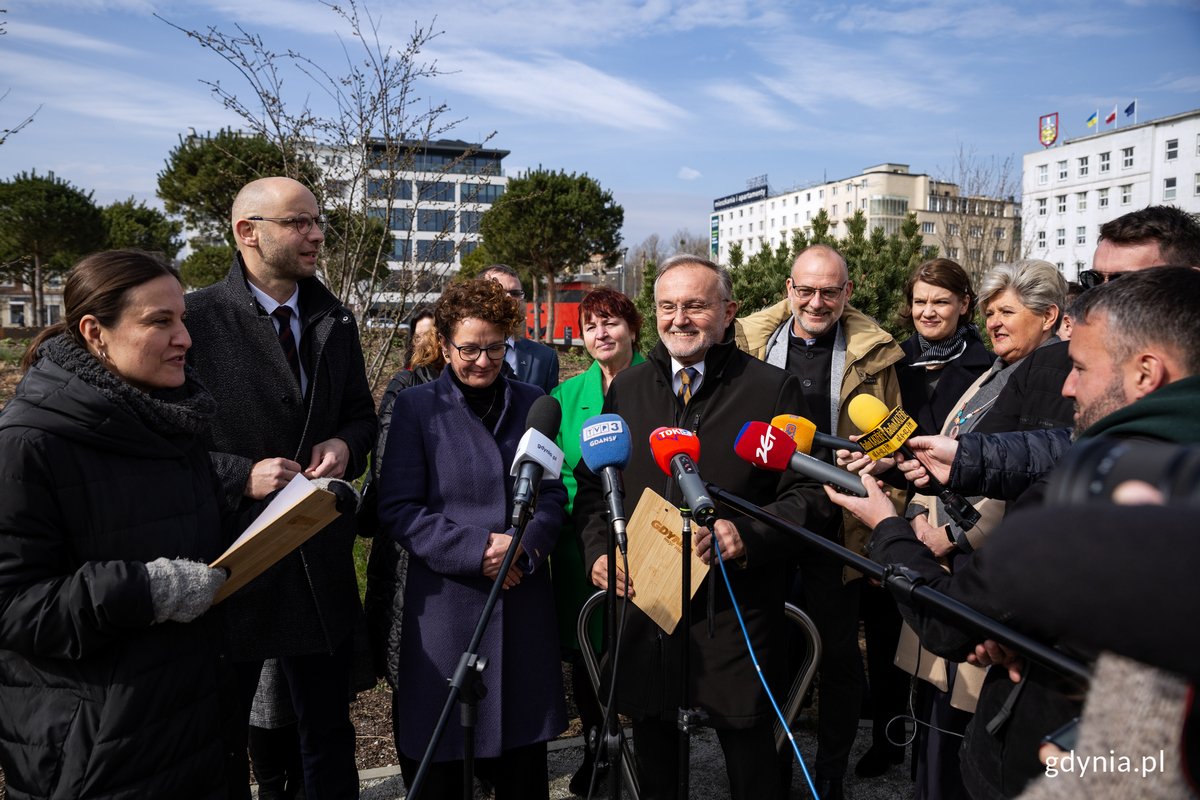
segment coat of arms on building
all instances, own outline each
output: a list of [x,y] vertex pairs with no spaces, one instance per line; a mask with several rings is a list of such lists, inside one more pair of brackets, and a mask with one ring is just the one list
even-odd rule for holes
[[1039,118],[1039,141],[1044,147],[1048,147],[1052,145],[1057,141],[1058,135],[1058,113],[1044,115]]

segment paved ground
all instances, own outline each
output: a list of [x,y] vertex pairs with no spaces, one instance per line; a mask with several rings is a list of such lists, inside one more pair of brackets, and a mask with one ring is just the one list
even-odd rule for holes
[[[715,735],[705,730],[694,736],[692,747],[691,800],[707,800],[728,796],[723,761]],[[888,774],[876,779],[856,781],[852,774],[847,779],[847,796],[856,800],[893,800],[912,796],[912,784],[908,777],[907,764],[892,768]],[[566,786],[581,759],[582,741],[579,737],[552,742],[548,764],[551,780],[551,798],[574,798]],[[400,800],[405,797],[404,786],[396,767],[361,772],[363,779],[361,800]],[[797,738],[802,756],[810,763],[815,752],[814,717],[801,716]],[[863,723],[850,760],[851,768],[870,745],[870,728]],[[801,800],[812,796],[799,769],[794,767],[791,798]]]

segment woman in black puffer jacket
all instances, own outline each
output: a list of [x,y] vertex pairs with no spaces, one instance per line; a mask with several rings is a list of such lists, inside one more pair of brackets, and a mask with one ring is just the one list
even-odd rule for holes
[[26,373],[0,420],[0,755],[9,798],[227,798],[225,744],[227,669],[221,655],[223,628],[218,612],[206,613],[225,574],[205,566],[223,551],[225,542],[204,436],[215,403],[205,390],[185,374],[184,355],[191,342],[183,323],[183,294],[177,273],[154,257],[133,250],[88,255],[71,272],[65,285],[66,321],[44,331],[25,358]]

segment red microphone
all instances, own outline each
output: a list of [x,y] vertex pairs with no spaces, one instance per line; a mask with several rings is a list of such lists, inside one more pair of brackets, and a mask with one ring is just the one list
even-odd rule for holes
[[795,441],[783,430],[763,422],[751,421],[744,425],[735,442],[735,451],[740,458],[760,468],[775,471],[791,470],[815,479],[846,493],[865,498],[867,493],[858,476],[798,451]]
[[656,463],[663,472],[674,477],[684,498],[685,504],[698,524],[708,526],[715,515],[715,504],[708,495],[695,463],[699,459],[700,449],[699,439],[692,431],[681,428],[660,427],[650,434],[650,448]]

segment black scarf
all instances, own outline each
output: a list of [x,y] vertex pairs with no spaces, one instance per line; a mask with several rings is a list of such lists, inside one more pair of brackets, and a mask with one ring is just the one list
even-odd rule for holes
[[194,376],[190,367],[185,367],[185,382],[181,387],[144,392],[129,384],[110,371],[90,352],[75,341],[70,335],[64,333],[46,340],[37,351],[38,357],[44,357],[83,380],[116,406],[144,424],[148,429],[166,438],[197,435],[206,431],[216,411],[215,400]]
[[935,342],[931,342],[918,333],[917,340],[921,353],[912,366],[917,367],[921,366],[926,367],[942,366],[962,355],[967,346],[967,337],[974,327],[972,323],[960,323],[954,334],[942,340]]

